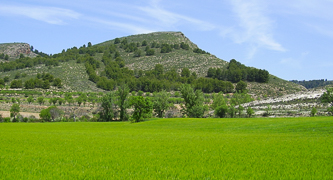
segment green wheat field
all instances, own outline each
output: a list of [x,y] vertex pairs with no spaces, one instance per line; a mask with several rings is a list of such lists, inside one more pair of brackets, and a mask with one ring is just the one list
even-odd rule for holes
[[312,118],[274,118],[230,119],[159,119],[138,123],[121,122],[97,123],[84,122],[76,123],[0,123],[0,179],[321,179],[333,179],[333,117],[314,117]]

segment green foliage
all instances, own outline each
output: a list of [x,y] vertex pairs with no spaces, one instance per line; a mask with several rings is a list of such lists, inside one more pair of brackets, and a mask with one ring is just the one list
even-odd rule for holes
[[63,112],[55,106],[51,106],[46,109],[41,110],[41,111],[39,115],[42,120],[46,122],[50,122],[51,120],[54,121],[58,118],[62,116]]
[[211,108],[215,110],[216,108],[227,104],[227,100],[224,98],[223,93],[219,92],[221,93],[215,94],[214,93],[213,102],[211,105]]
[[101,105],[102,109],[100,113],[100,121],[110,121],[114,120],[115,116],[115,104],[116,106],[115,96],[114,92],[110,92],[106,94],[101,98]]
[[22,88],[23,86],[21,78],[20,80],[13,80],[10,85],[10,88]]
[[49,80],[45,80],[42,85],[42,88],[45,89],[49,89],[50,88],[50,84]]
[[238,82],[235,89],[236,89],[236,92],[246,93],[247,91],[246,87],[247,89],[247,83],[241,80],[241,81]]
[[133,106],[134,110],[134,111],[131,118],[131,122],[139,122],[151,117],[153,108],[153,104],[150,100],[149,98],[145,98],[142,96],[132,96],[130,101],[130,105]]
[[303,86],[308,89],[316,88],[318,87],[322,87],[333,84],[333,81],[329,81],[326,79],[322,79],[320,80],[316,80],[304,81],[306,80],[301,81],[295,80],[291,80],[291,82],[302,85]]
[[53,86],[55,86],[59,88],[63,87],[62,86],[62,82],[60,78],[55,78],[53,84]]
[[34,100],[33,96],[29,96],[27,99],[27,102],[30,104],[34,102]]
[[237,83],[242,80],[245,81],[253,82],[268,83],[269,79],[269,75],[268,71],[264,70],[247,67],[239,62],[235,61],[237,60],[231,59],[233,60],[230,60],[229,64],[226,70],[224,70],[220,68],[215,69],[213,68],[209,68],[207,73],[207,77],[220,79],[221,80],[225,80],[230,81],[234,83]]
[[230,105],[228,109],[228,113],[231,118],[234,118],[236,114],[236,112],[237,112],[235,107],[232,105]]
[[317,109],[314,107],[313,107],[310,113],[310,114],[312,117],[316,115],[317,113]]
[[197,48],[193,50],[194,53],[203,54],[211,54],[199,48]]
[[155,54],[155,50],[153,49],[148,49],[146,52],[146,56],[151,56]]
[[164,115],[165,111],[169,109],[172,105],[168,100],[169,100],[170,94],[163,90],[163,91],[156,93],[154,93],[153,102],[154,105],[153,106],[154,111],[157,115],[157,117],[162,118]]
[[248,107],[246,111],[249,118],[254,114],[254,110],[250,107]]
[[188,68],[183,68],[181,72],[181,77],[188,77],[186,78],[190,77],[191,72],[190,71]]
[[182,98],[183,98],[185,102],[185,106],[182,106],[182,112],[183,114],[188,116],[189,117],[194,117],[198,118],[203,117],[204,113],[207,109],[208,108],[203,105],[204,99],[203,93],[199,90],[194,91],[192,87],[188,84],[185,84],[181,86],[181,90]]
[[122,85],[118,87],[117,92],[118,99],[117,104],[120,109],[119,117],[121,121],[123,121],[128,120],[128,116],[126,110],[129,106],[128,97],[129,93],[129,89],[127,85],[123,85],[122,83]]
[[40,105],[44,104],[45,100],[44,102],[44,97],[40,96],[42,97],[38,97],[37,100],[37,101]]
[[327,88],[327,91],[323,93],[323,94],[320,99],[321,99],[321,102],[324,103],[331,103],[332,105],[333,101],[333,88]]
[[216,106],[214,113],[215,115],[221,118],[227,117],[226,116],[227,112],[228,114],[228,109],[227,105],[221,105],[217,107]]
[[15,103],[11,106],[10,111],[11,115],[13,116],[16,121],[16,116],[19,114],[20,110],[20,105],[16,103]]

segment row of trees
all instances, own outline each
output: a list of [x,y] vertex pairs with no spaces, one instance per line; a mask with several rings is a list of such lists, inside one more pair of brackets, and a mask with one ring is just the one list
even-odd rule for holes
[[[134,96],[128,97],[129,89],[126,85],[122,85],[114,92],[110,92],[106,95],[102,97],[101,102],[102,111],[100,113],[101,120],[106,121],[111,121],[117,119],[119,113],[119,120],[127,120],[128,118],[126,108],[132,107],[134,111],[130,119],[134,122],[138,122],[143,120],[152,116],[152,112],[154,111],[157,117],[163,117],[165,112],[173,105],[169,102],[170,94],[163,90],[163,91],[154,93],[152,97]],[[190,84],[183,84],[180,88],[181,96],[184,102],[181,106],[181,111],[184,116],[196,118],[202,118],[204,114],[209,108],[208,106],[204,104],[204,96],[202,91],[193,89]],[[229,103],[222,93],[217,93],[214,98],[214,101],[211,107],[215,110],[215,114],[220,117],[225,117],[222,111],[226,108],[226,112],[233,112],[230,117],[234,117],[237,111],[240,116],[244,109],[241,104],[252,101],[251,97],[247,94],[243,93],[235,93],[233,99],[232,97]],[[253,110],[249,109],[248,108],[249,116],[253,115]]]
[[258,69],[247,67],[239,62],[235,61],[237,60],[232,59],[229,64],[226,70],[225,70],[221,68],[209,68],[207,73],[207,77],[211,78],[215,78],[221,80],[230,81],[234,83],[236,83],[242,80],[245,81],[254,82],[267,83],[269,80],[269,72],[265,70]]
[[325,80],[323,79],[319,80],[312,80],[308,81],[302,80],[304,81],[292,80],[291,82],[302,85],[303,86],[308,89],[319,87],[323,87],[328,85],[333,84],[333,81],[328,81],[326,78]]

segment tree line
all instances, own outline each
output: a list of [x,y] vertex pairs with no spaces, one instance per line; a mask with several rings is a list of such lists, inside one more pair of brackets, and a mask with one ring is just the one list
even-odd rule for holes
[[234,83],[236,83],[242,80],[243,81],[253,82],[266,83],[269,81],[269,73],[267,70],[263,70],[249,67],[247,67],[234,59],[231,59],[227,68],[228,69],[216,68],[209,68],[207,73],[207,77],[211,78],[215,78],[221,80],[230,81]]

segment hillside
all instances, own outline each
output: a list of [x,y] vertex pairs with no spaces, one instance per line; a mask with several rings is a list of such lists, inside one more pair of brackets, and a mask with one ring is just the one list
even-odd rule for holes
[[[155,33],[135,35],[115,39],[91,46],[91,44],[85,45],[79,48],[75,47],[49,57],[38,57],[39,62],[45,60],[46,65],[38,63],[35,65],[27,68],[1,72],[0,79],[9,76],[12,81],[17,73],[25,75],[21,78],[23,82],[31,78],[35,78],[38,73],[48,72],[62,80],[64,91],[103,91],[90,81],[83,63],[77,63],[80,58],[83,58],[85,53],[90,53],[93,58],[99,62],[100,66],[96,71],[97,75],[103,73],[105,67],[102,62],[103,56],[111,51],[109,56],[113,58],[115,52],[118,52],[125,63],[125,66],[132,70],[153,70],[156,64],[162,64],[165,72],[175,68],[179,73],[182,68],[187,68],[192,72],[196,72],[199,77],[206,76],[208,69],[213,67],[226,69],[229,63],[200,49],[197,45],[192,42],[181,32],[157,32]],[[270,74],[270,79],[268,83],[258,83],[254,82],[248,83],[249,93],[259,97],[266,96],[280,96],[285,94],[289,94],[305,90],[303,86],[283,80]],[[27,44],[15,44],[2,44],[0,47],[0,53],[5,52],[14,56],[19,52],[25,52],[28,56],[30,52],[30,46]],[[161,52],[163,44],[172,45],[173,49],[165,54]],[[148,46],[154,50],[154,54],[149,56],[145,55],[145,51]],[[187,49],[174,46],[182,43],[189,46]],[[195,53],[194,49],[199,49],[201,53]],[[138,51],[142,52],[140,56],[135,56]],[[20,50],[19,46],[27,51]],[[132,46],[136,51],[130,50]],[[52,65],[47,65],[50,60]],[[126,46],[122,43],[126,40]],[[148,45],[143,45],[144,41]],[[20,60],[25,62],[25,59]]]
[[[192,71],[196,72],[200,76],[206,76],[207,70],[211,67],[225,67],[227,64],[227,62],[216,57],[216,56],[208,54],[198,54],[193,52],[193,50],[199,47],[189,40],[183,33],[179,32],[158,32],[154,33],[135,35],[120,38],[120,42],[121,41],[126,38],[129,43],[140,43],[140,46],[143,41],[147,41],[148,45],[154,42],[160,45],[163,44],[179,44],[183,42],[189,45],[190,50],[174,50],[168,53],[161,53],[157,47],[153,56],[134,57],[134,52],[129,53],[122,49],[118,49],[125,61],[126,66],[133,70],[135,69],[148,70],[153,69],[156,64],[160,64],[164,66],[165,70],[169,70],[173,68],[179,70],[185,67]],[[111,40],[95,45],[98,46],[109,46],[113,44],[115,40]],[[138,48],[144,53],[145,46],[142,46]]]

